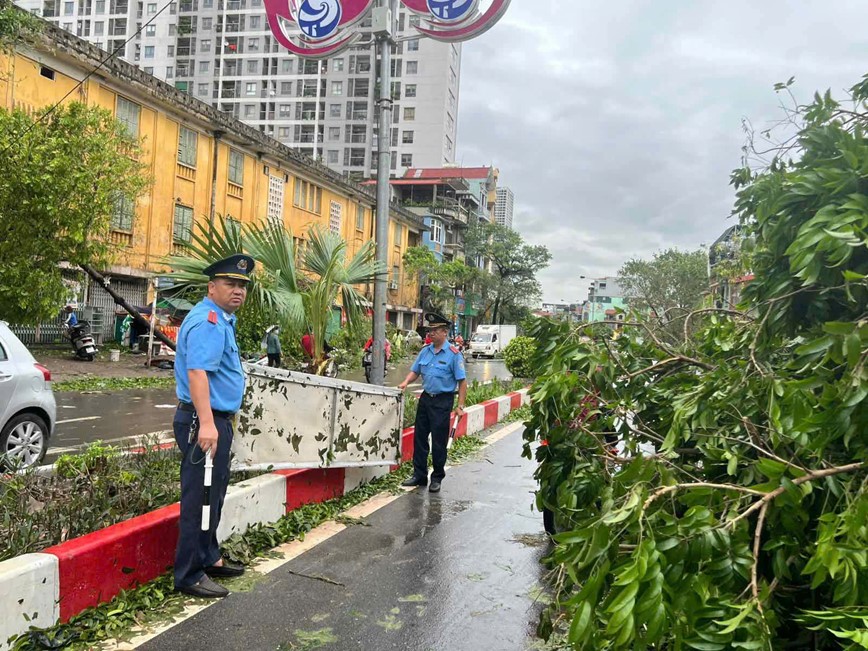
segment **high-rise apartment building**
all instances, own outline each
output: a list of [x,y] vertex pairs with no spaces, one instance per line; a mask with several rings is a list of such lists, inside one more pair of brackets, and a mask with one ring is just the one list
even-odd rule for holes
[[[143,0],[18,0],[21,6],[138,66],[178,88],[255,127],[283,143],[301,149],[336,170],[355,178],[369,178],[377,172],[377,56],[368,18],[361,25],[362,38],[352,47],[323,61],[301,59],[281,48],[270,33],[262,0],[178,0],[174,2]],[[395,102],[389,138],[392,153],[391,168],[396,177],[412,167],[438,167],[455,162],[461,55],[461,45],[413,37],[419,17],[402,8],[397,16],[397,43],[392,60],[392,95]]]
[[514,202],[514,194],[509,187],[501,186],[496,189],[495,219],[498,224],[506,226],[508,228],[512,228],[513,224]]

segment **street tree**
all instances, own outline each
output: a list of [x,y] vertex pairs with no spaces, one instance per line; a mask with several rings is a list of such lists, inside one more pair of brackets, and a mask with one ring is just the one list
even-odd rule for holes
[[278,324],[286,331],[298,334],[309,329],[314,338],[314,368],[318,373],[326,370],[324,348],[333,307],[340,305],[345,312],[348,328],[359,328],[365,322],[366,302],[358,287],[373,282],[384,269],[377,261],[374,242],[366,242],[353,257],[348,256],[346,242],[338,235],[316,225],[307,231],[305,249],[298,255],[292,233],[280,224],[269,221],[258,224],[239,224],[229,220],[217,219],[213,223],[203,218],[196,226],[184,255],[171,256],[165,261],[172,271],[166,275],[174,282],[171,292],[195,302],[207,293],[207,278],[202,271],[213,262],[237,253],[245,253],[253,257],[257,264],[248,292],[248,300],[239,312],[239,322],[247,321],[260,329],[253,339],[258,340],[267,325]]
[[618,282],[628,299],[631,310],[650,319],[654,325],[678,333],[678,324],[683,323],[683,317],[701,303],[703,296],[709,289],[706,250],[684,251],[675,248],[670,248],[654,254],[651,259],[631,259],[622,266],[618,273]]
[[468,259],[482,258],[491,262],[493,271],[494,280],[488,294],[487,309],[492,323],[504,323],[504,314],[511,310],[521,312],[520,308],[538,300],[543,295],[536,274],[547,267],[551,259],[551,254],[544,245],[529,245],[516,231],[496,223],[480,222],[468,228],[465,234],[466,255]]
[[774,649],[857,650],[868,646],[868,273],[868,76],[842,106],[827,93],[799,110],[798,134],[764,169],[738,169],[732,177],[737,192],[736,211],[746,236],[752,238],[751,268],[756,277],[747,285],[739,310],[697,307],[681,317],[682,329],[696,323],[695,332],[672,344],[646,324],[626,325],[617,337],[554,321],[536,320],[533,334],[539,343],[533,365],[542,373],[531,391],[533,413],[526,430],[526,454],[540,459],[538,506],[552,510],[561,533],[554,535],[555,601],[542,630],[562,634],[572,649]]
[[56,316],[68,292],[62,280],[61,263],[104,267],[113,259],[115,251],[108,239],[119,201],[134,202],[148,184],[145,169],[140,160],[139,142],[105,109],[74,102],[32,114],[19,110],[0,109],[0,256],[5,263],[0,268],[0,318],[14,323],[33,324]]

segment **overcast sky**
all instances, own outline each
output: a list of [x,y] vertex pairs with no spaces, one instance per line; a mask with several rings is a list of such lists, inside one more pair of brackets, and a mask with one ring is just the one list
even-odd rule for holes
[[728,174],[739,165],[744,136],[741,119],[749,118],[756,127],[765,127],[782,116],[773,85],[794,75],[796,97],[807,102],[816,89],[839,91],[855,84],[868,69],[868,1],[854,0],[513,0],[507,16],[489,32],[464,46],[460,107],[458,161],[464,165],[493,164],[500,169],[500,184],[510,186],[516,195],[515,227],[529,242],[547,245],[553,256],[552,265],[540,275],[546,301],[585,299],[588,284],[579,277],[613,275],[627,258],[648,256],[664,247],[694,248],[712,242],[728,225],[733,199]]

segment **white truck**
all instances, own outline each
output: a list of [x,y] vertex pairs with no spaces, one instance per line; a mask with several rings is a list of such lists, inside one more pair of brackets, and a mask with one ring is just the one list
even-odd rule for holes
[[479,357],[484,357],[493,358],[502,352],[512,339],[516,337],[517,330],[515,325],[480,325],[470,340],[469,351],[470,355],[474,358]]

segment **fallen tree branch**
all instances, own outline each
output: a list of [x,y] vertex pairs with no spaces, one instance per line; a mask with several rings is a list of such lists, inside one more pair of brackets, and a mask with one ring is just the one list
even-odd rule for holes
[[759,595],[758,572],[759,557],[761,546],[762,532],[769,504],[769,502],[765,502],[761,507],[754,533],[753,552],[753,562],[751,570],[751,579],[750,584],[752,596],[756,602],[759,613],[763,616],[763,607]]
[[[865,462],[858,462],[843,466],[833,467],[820,470],[812,471],[807,474],[792,480],[792,484],[796,486],[818,479],[822,479],[831,476],[856,471],[868,467]],[[729,522],[727,526],[732,527],[739,521],[747,517],[754,512],[764,507],[763,505],[771,502],[787,490],[787,486],[781,486],[769,493],[765,493],[762,498],[753,504],[747,509]]]
[[319,581],[338,586],[345,587],[345,584],[319,575],[310,575],[290,570],[289,571],[290,574],[301,577]]
[[705,308],[703,309],[695,310],[691,312],[684,317],[683,332],[684,340],[687,341],[689,337],[689,325],[693,316],[699,315],[705,313],[722,313],[742,318],[749,321],[755,321],[754,317],[742,312],[736,310],[720,308]]
[[677,355],[652,364],[652,365],[635,372],[628,374],[624,379],[629,381],[646,373],[668,364],[679,362],[690,364],[708,370],[713,370],[713,366],[699,360],[681,355]]
[[650,505],[659,498],[665,495],[682,489],[701,488],[712,488],[724,490],[731,490],[748,494],[760,496],[764,496],[768,494],[758,490],[731,484],[724,484],[704,482],[693,482],[691,483],[683,483],[666,486],[658,489],[651,494],[646,500],[643,506],[643,510],[647,510]]

